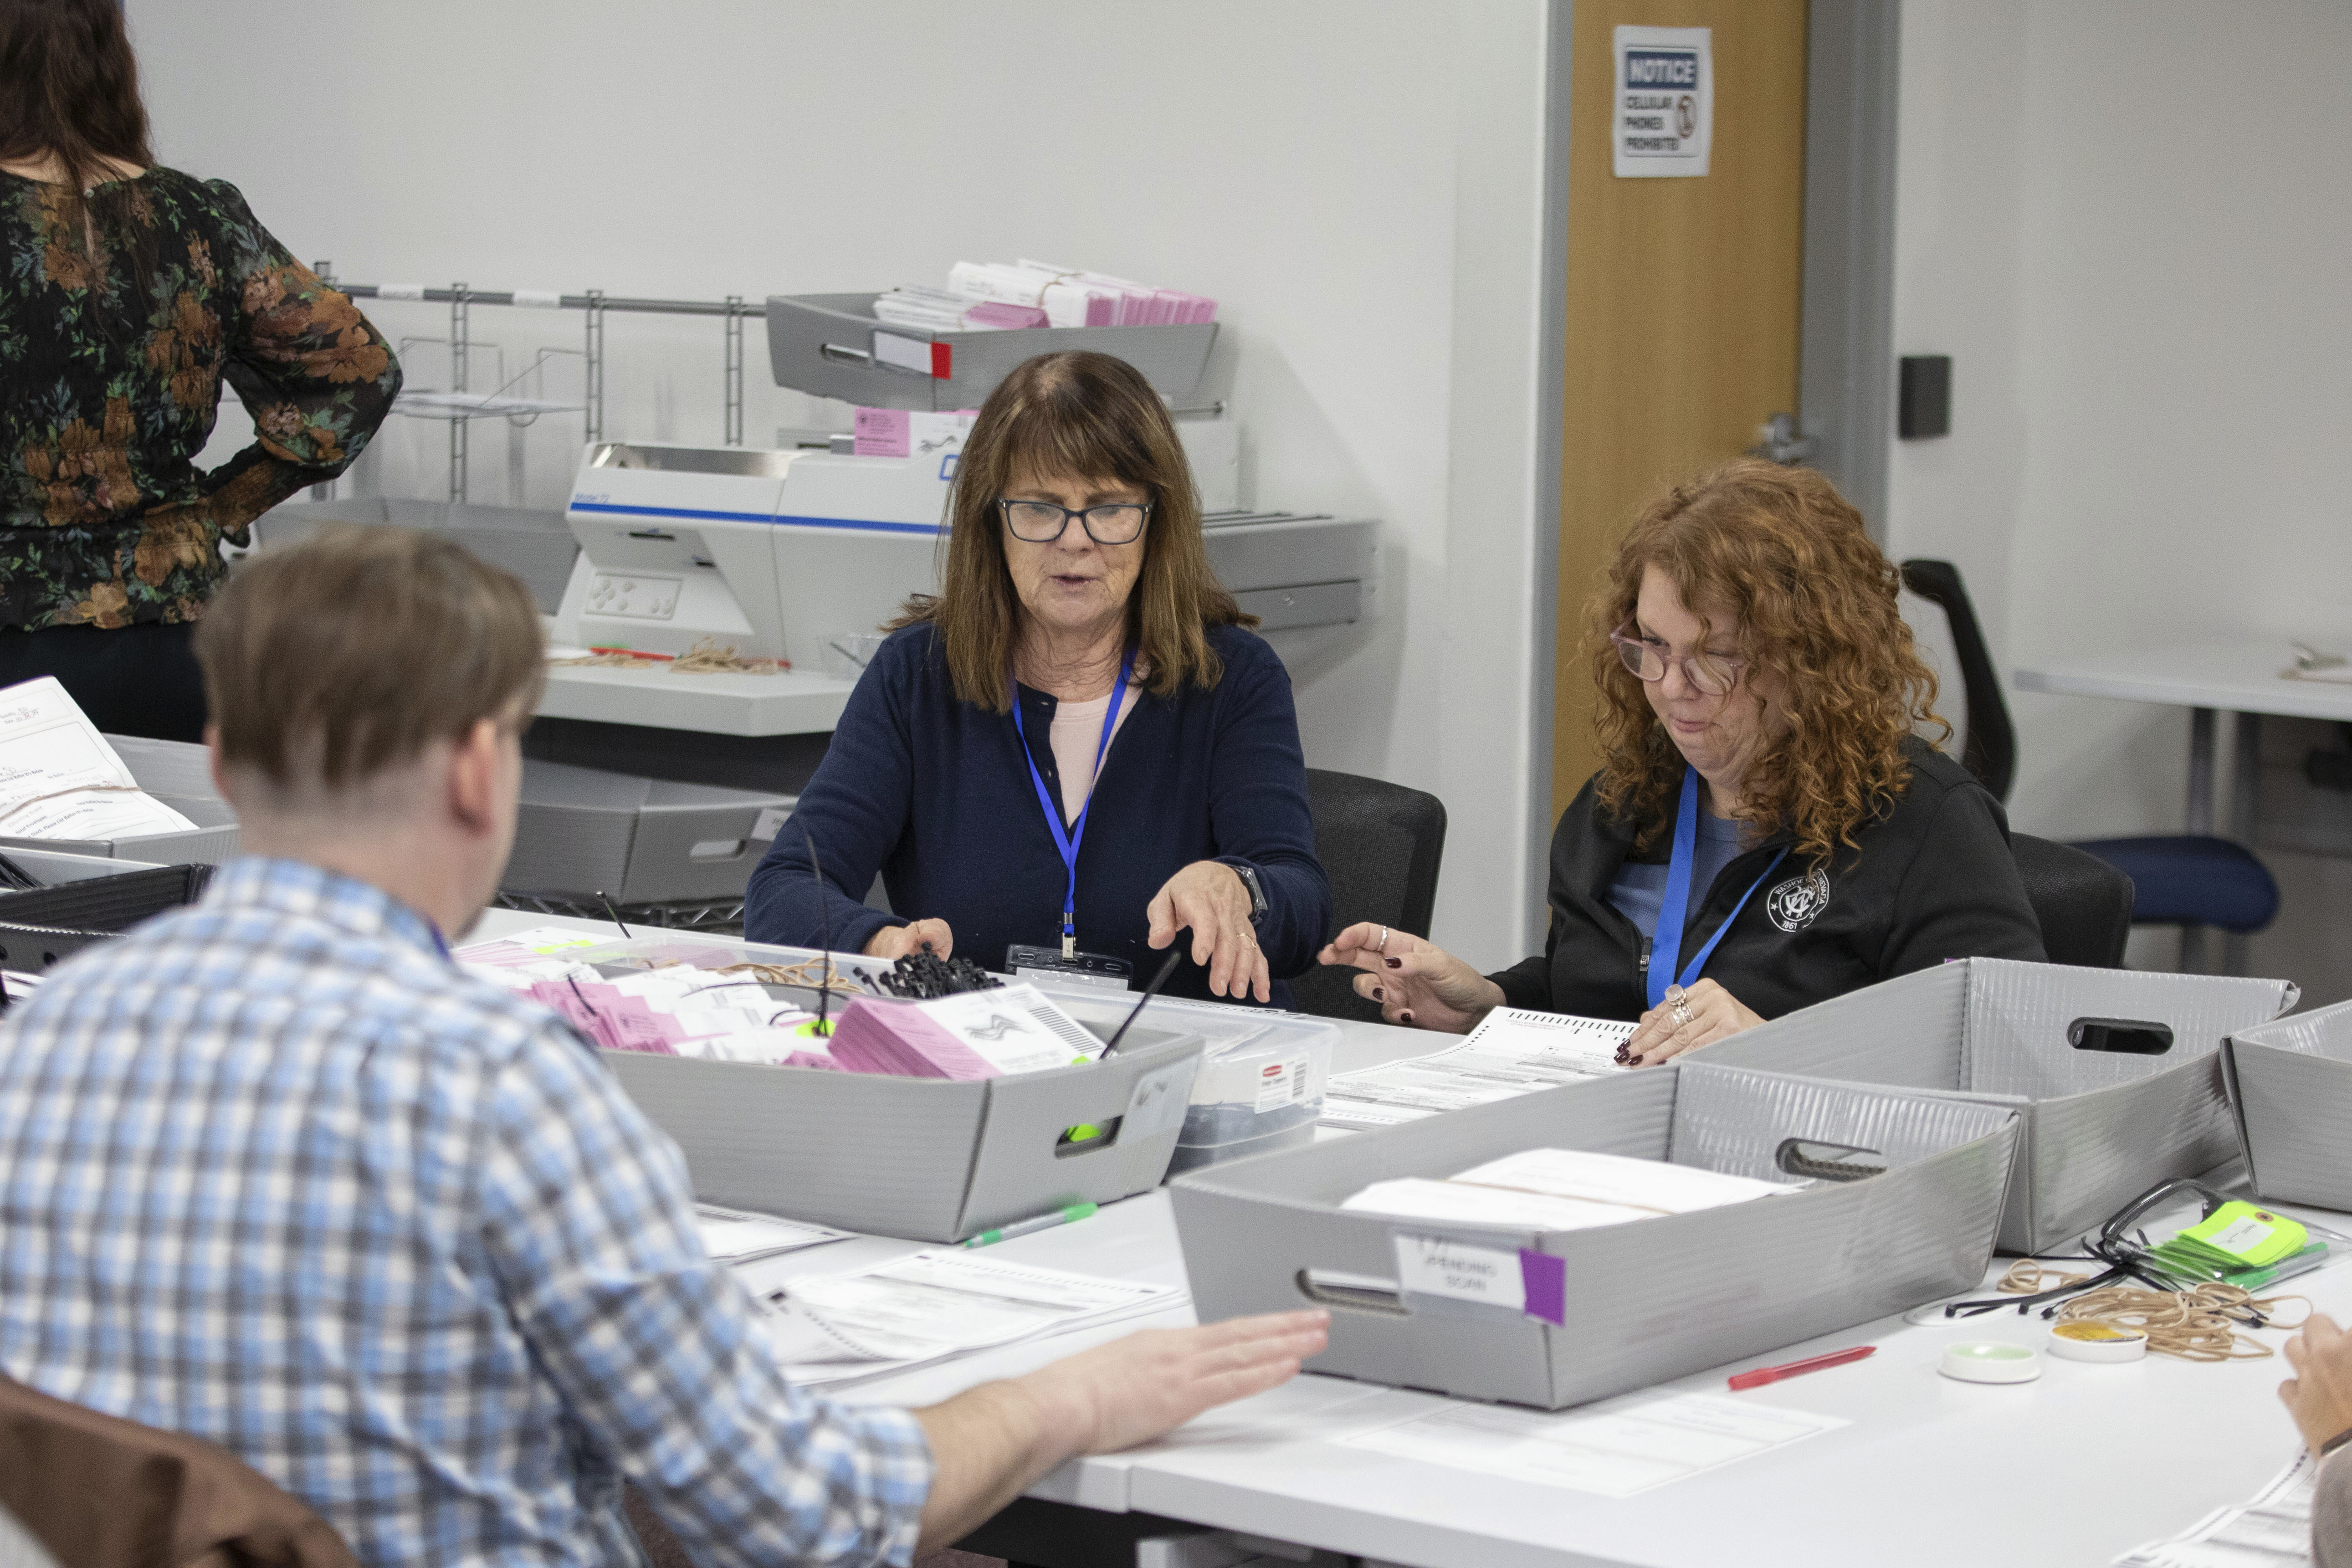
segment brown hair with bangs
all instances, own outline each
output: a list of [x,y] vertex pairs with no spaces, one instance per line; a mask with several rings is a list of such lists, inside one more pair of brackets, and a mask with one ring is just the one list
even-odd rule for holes
[[330,527],[299,543],[263,552],[242,564],[197,624],[194,638],[224,769],[252,772],[294,798],[346,791],[415,758],[434,742],[462,739],[481,718],[503,721],[518,702],[527,716],[545,681],[543,647],[536,604],[524,584],[444,537],[403,527]]
[[1633,616],[1645,568],[1657,565],[1711,633],[1711,616],[1728,616],[1736,623],[1747,682],[1769,671],[1780,690],[1765,713],[1779,728],[1741,783],[1749,826],[1759,837],[1788,830],[1798,854],[1819,866],[1892,804],[1910,784],[1903,743],[1920,723],[1951,727],[1932,711],[1937,686],[1898,610],[1899,573],[1867,535],[1861,514],[1819,472],[1741,458],[1673,489],[1646,508],[1625,534],[1586,614],[1586,653],[1599,695],[1597,727],[1605,761],[1597,783],[1598,801],[1617,820],[1633,824],[1644,846],[1666,828],[1686,764],[1608,637]]
[[958,698],[992,713],[1010,712],[1010,674],[1023,614],[1007,563],[999,501],[1018,475],[1116,480],[1144,489],[1152,506],[1141,541],[1145,558],[1127,605],[1127,633],[1153,695],[1170,697],[1188,683],[1212,689],[1223,676],[1222,663],[1204,636],[1214,626],[1258,624],[1218,581],[1205,555],[1198,498],[1185,454],[1164,404],[1135,367],[1109,354],[1067,350],[1037,356],[1021,364],[988,396],[964,445],[950,500],[950,528],[941,594],[911,596],[892,628],[925,622],[935,626]]

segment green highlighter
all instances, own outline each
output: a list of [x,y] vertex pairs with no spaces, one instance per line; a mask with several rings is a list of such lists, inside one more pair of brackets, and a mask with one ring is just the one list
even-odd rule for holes
[[1098,1205],[1091,1202],[1080,1202],[1045,1215],[979,1233],[961,1243],[965,1247],[980,1247],[1086,1218],[1097,1212]]

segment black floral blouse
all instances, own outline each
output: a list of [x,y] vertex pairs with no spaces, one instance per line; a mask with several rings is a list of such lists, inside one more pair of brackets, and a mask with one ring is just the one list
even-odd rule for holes
[[[127,219],[152,232],[153,268],[142,288],[128,259],[102,243],[94,252],[60,216],[65,189],[0,173],[0,629],[194,621],[226,570],[219,542],[247,543],[251,520],[303,487],[334,478],[355,458],[384,416],[402,380],[389,347],[344,296],[296,260],[258,224],[234,186],[157,167],[133,179]],[[255,415],[257,440],[209,474],[192,465],[213,430],[223,377]]]

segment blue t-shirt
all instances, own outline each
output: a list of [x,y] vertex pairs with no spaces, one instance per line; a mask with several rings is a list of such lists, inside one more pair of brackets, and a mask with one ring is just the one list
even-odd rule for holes
[[[1697,816],[1691,895],[1686,913],[1695,914],[1702,906],[1719,872],[1743,851],[1743,823],[1700,812]],[[1647,943],[1654,940],[1669,870],[1668,865],[1627,863],[1623,865],[1609,889],[1609,901],[1637,926]]]

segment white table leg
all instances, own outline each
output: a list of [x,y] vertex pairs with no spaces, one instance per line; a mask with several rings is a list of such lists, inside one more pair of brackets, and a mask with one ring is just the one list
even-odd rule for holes
[[[2192,708],[2189,763],[2186,805],[2186,831],[2191,836],[2210,836],[2214,832],[2217,737],[2217,711],[2210,707]],[[2183,927],[2180,966],[2185,973],[2205,973],[2209,968],[2209,928],[2195,925]]]
[[[2260,714],[2240,710],[2234,717],[2232,792],[2230,837],[2252,850],[2257,820],[2260,783]],[[2223,972],[2235,976],[2247,973],[2249,937],[2231,932],[2223,941]]]

